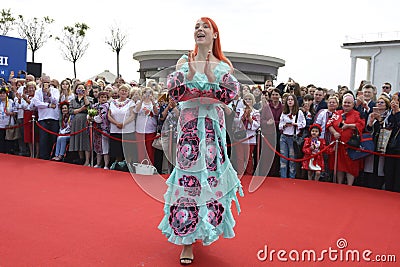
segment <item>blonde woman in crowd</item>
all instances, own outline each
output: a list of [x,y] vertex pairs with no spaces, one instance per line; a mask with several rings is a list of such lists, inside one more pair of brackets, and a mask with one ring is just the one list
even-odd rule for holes
[[135,104],[132,100],[128,98],[131,87],[127,84],[124,84],[120,86],[118,93],[119,97],[116,99],[111,99],[110,106],[108,112],[108,119],[110,123],[110,135],[118,140],[111,138],[110,141],[109,153],[111,157],[115,157],[116,162],[122,162],[124,158],[127,163],[131,163],[135,161],[134,155],[136,151],[134,143],[123,143],[119,140],[135,140],[135,133],[136,129],[135,122],[136,115],[134,112]]
[[156,135],[157,125],[158,107],[154,97],[153,90],[147,87],[143,91],[141,100],[137,104],[134,111],[137,115],[136,126],[136,136],[138,141],[137,145],[138,153],[138,162],[140,162],[146,158],[148,158],[154,165],[154,149],[152,146],[153,139]]
[[131,98],[134,102],[135,103],[136,103],[141,99],[142,95],[142,91],[141,89],[137,87],[133,87],[130,92]]
[[[255,138],[256,131],[260,126],[260,114],[258,110],[254,108],[255,98],[253,94],[247,92],[243,97],[245,107],[237,109],[239,112],[238,116],[234,120],[234,126],[235,124],[237,129],[243,127],[246,131],[246,138],[253,136],[252,138],[236,145],[237,171],[239,175],[252,175],[254,171],[253,157],[252,157],[256,144],[256,136]],[[241,127],[238,125],[242,125]]]
[[74,93],[72,91],[71,84],[69,80],[65,79],[66,80],[62,80],[61,84],[60,101],[61,102],[68,101],[70,104],[72,101],[75,97]]
[[[34,152],[33,150],[34,146],[32,142],[33,137],[32,124],[31,119],[32,121],[32,115],[35,115],[35,119],[37,120],[38,116],[37,108],[34,105],[32,99],[34,97],[36,89],[36,83],[33,81],[26,83],[26,95],[25,92],[22,96],[21,105],[24,112],[24,142],[29,145],[30,155],[32,156]],[[35,141],[34,139],[35,147],[35,157],[39,156],[38,155],[39,149],[39,132],[38,129],[35,133]]]

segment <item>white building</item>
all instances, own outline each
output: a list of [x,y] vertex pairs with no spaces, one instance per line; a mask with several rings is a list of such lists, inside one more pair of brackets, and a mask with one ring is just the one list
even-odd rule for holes
[[366,80],[371,81],[372,84],[376,86],[379,94],[381,91],[381,87],[384,82],[388,82],[392,84],[392,89],[391,93],[399,91],[400,79],[400,39],[398,38],[395,40],[369,41],[344,43],[341,47],[344,49],[348,49],[352,52],[350,53],[351,61],[350,89],[357,89],[360,81],[355,81],[357,62],[360,59],[367,61],[367,67]]

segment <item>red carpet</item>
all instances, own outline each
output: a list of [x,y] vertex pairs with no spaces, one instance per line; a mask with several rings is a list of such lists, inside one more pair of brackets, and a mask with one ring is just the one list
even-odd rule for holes
[[[156,227],[162,216],[162,204],[144,193],[128,173],[119,172],[0,154],[0,263],[0,267],[40,266],[179,266],[178,259],[180,248],[167,242]],[[221,239],[210,246],[204,247],[199,243],[195,245],[195,260],[193,266],[399,266],[395,263],[366,262],[362,258],[362,251],[369,249],[373,253],[367,257],[374,261],[376,255],[395,255],[400,262],[400,194],[334,184],[275,178],[268,178],[258,190],[252,193],[247,192],[251,177],[244,177],[245,198],[240,198],[242,212],[239,216],[234,212],[237,222],[235,239]],[[338,250],[337,241],[343,237],[347,242],[347,247],[331,255],[324,253],[322,261],[309,261],[301,259],[302,250],[315,250],[318,259],[324,249]],[[287,262],[279,261],[277,252],[264,261],[257,260],[257,254],[266,244],[270,250],[285,250],[287,254],[281,255]],[[361,260],[345,262],[345,254],[349,250],[359,250]],[[145,177],[150,185],[159,180],[155,177]],[[156,189],[161,194],[165,188],[163,184]],[[297,250],[300,256],[299,261],[293,261]],[[340,257],[334,261],[335,255]],[[342,261],[339,252],[343,255]]]

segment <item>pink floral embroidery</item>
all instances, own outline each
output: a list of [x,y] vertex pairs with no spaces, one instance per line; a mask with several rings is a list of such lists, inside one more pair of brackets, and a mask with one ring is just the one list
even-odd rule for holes
[[180,197],[170,208],[169,223],[175,234],[180,236],[184,236],[191,233],[195,231],[198,220],[198,213],[199,209],[198,209],[196,201],[192,198]]
[[189,196],[194,196],[192,197],[199,196],[200,196],[201,190],[201,185],[197,177],[193,176],[183,175],[183,177],[179,178],[179,185],[184,187],[184,191],[188,193]]
[[214,226],[215,227],[217,226],[222,222],[223,218],[224,208],[222,204],[216,200],[212,199],[211,200],[207,202],[208,214],[208,222]]
[[180,137],[177,148],[177,160],[180,168],[183,169],[188,169],[195,165],[197,161],[199,154],[199,143],[200,141],[197,135],[193,133],[187,132],[189,133],[185,133]]

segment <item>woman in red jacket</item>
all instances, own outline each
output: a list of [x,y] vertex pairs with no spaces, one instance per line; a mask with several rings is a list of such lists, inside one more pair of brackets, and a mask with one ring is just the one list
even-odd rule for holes
[[[343,102],[342,106],[343,110],[339,110],[335,112],[327,123],[326,127],[331,133],[335,139],[347,143],[357,129],[360,136],[365,126],[365,120],[360,118],[360,113],[354,109],[355,100],[353,94],[345,94],[343,97]],[[352,185],[356,176],[358,176],[360,170],[363,164],[363,160],[352,160],[347,153],[347,147],[343,145],[338,145],[337,172],[338,183],[343,183],[345,172],[347,175],[347,184]],[[330,157],[329,164],[330,169],[334,169],[334,161],[335,157]]]

